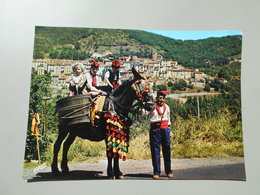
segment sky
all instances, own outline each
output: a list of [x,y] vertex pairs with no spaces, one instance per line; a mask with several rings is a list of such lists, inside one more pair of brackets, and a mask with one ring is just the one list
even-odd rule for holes
[[153,30],[144,30],[144,31],[153,33],[161,35],[175,39],[180,40],[195,40],[204,39],[212,37],[222,37],[232,35],[242,35],[242,31],[236,30],[238,31],[171,31]]

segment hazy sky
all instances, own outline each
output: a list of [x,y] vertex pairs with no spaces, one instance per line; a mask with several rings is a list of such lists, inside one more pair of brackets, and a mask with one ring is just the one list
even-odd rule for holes
[[205,39],[211,37],[220,37],[232,35],[242,35],[242,31],[239,30],[235,31],[170,31],[152,30],[143,30],[145,31],[153,33],[158,34],[175,39],[180,40],[192,40]]

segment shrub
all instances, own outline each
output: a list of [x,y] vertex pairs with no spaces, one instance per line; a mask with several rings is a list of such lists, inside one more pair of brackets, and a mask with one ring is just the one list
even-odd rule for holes
[[193,89],[195,87],[191,84],[190,84],[186,86],[190,89]]
[[187,86],[187,83],[183,80],[179,80],[177,83],[173,84],[172,89],[172,91],[178,90],[183,91],[185,91]]
[[166,90],[168,88],[164,85],[157,85],[157,90]]
[[169,81],[168,83],[168,87],[171,87],[175,84],[173,82]]
[[203,90],[206,91],[210,92],[210,86],[208,85],[207,84]]

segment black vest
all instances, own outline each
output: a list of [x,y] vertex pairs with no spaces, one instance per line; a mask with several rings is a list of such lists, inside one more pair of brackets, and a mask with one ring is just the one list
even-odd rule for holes
[[119,79],[119,72],[118,70],[115,74],[112,70],[109,69],[109,74],[110,72],[109,77],[108,79],[111,84],[114,80],[115,81],[117,82]]

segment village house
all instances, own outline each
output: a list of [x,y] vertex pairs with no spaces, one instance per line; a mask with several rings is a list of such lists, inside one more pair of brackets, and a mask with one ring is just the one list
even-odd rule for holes
[[194,73],[194,77],[195,81],[204,81],[205,79],[205,74],[202,72],[197,71],[199,70],[195,70]]
[[176,61],[171,61],[171,67],[179,68],[178,67],[178,62]]
[[162,59],[160,62],[160,70],[158,71],[166,71],[167,69],[167,67],[171,67],[171,61],[173,60],[169,59]]
[[122,56],[124,57],[120,57],[119,60],[123,62],[127,62],[131,60],[131,56]]
[[37,68],[38,66],[37,70],[37,74],[40,75],[45,74],[45,73],[44,69],[45,71],[44,65],[38,65]]
[[33,59],[32,65],[32,69],[33,67],[36,71],[39,66],[43,66],[46,71],[47,69],[47,65],[48,61],[44,59]]

